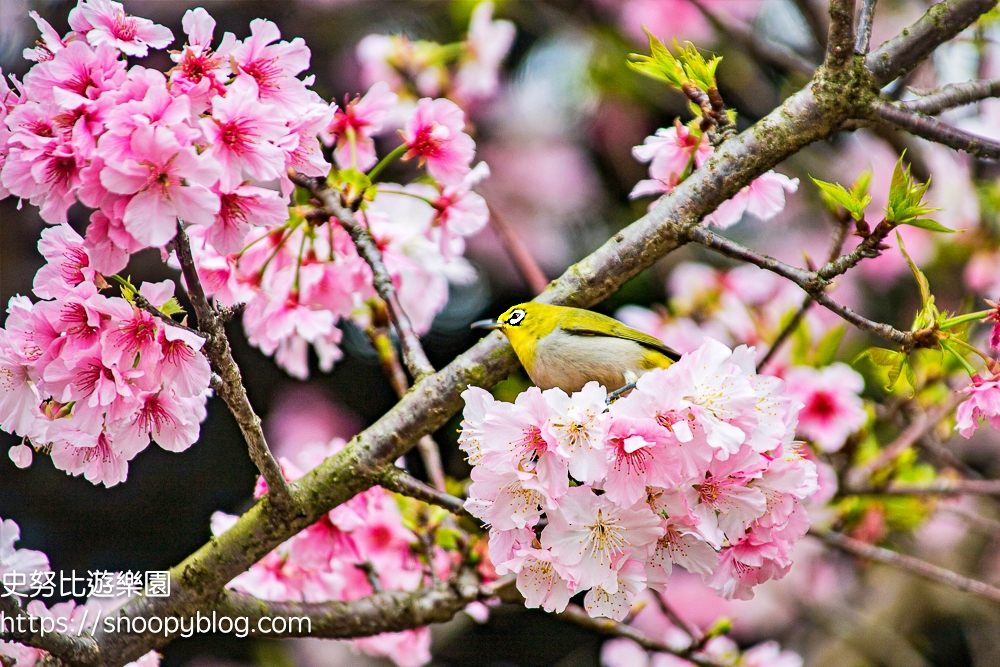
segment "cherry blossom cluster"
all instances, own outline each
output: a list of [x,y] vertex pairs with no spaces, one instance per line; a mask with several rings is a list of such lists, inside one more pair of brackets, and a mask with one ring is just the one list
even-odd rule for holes
[[584,603],[590,614],[621,620],[628,615],[636,595],[648,587],[662,591],[675,564],[705,577],[706,582],[727,598],[751,599],[754,585],[784,575],[790,567],[789,550],[809,525],[801,503],[817,489],[817,471],[792,442],[800,405],[788,396],[782,380],[755,373],[752,347],[730,348],[711,340],[669,368],[642,375],[632,393],[607,405],[607,390],[593,382],[571,396],[558,389],[527,389],[512,404],[496,401],[486,390],[468,388],[460,443],[474,469],[466,509],[490,526],[489,556],[499,572],[517,572],[517,584],[529,606],[561,611],[573,594],[588,590]]
[[[170,325],[124,298],[101,294],[108,284],[96,270],[84,240],[65,223],[42,231],[39,250],[48,262],[36,273],[33,290],[42,300],[33,302],[23,295],[11,298],[5,328],[0,328],[0,427],[31,442],[12,447],[8,454],[20,468],[32,461],[32,448],[49,453],[55,466],[73,475],[83,474],[91,483],[111,486],[125,480],[130,460],[149,445],[151,439],[168,451],[183,451],[195,442],[204,419],[211,373],[207,359],[199,352],[205,340],[184,327]],[[171,281],[141,284],[137,292],[158,309],[173,301],[175,284]]]
[[357,48],[357,55],[362,64],[362,78],[370,85],[380,81],[387,82],[401,98],[404,105],[413,103],[420,97],[446,97],[465,107],[495,95],[499,86],[498,71],[503,60],[512,46],[516,33],[514,24],[504,20],[493,20],[493,2],[481,2],[473,11],[466,39],[462,42],[444,45],[424,40],[413,41],[405,35],[370,35],[361,40]]
[[[417,535],[406,527],[395,496],[376,485],[330,511],[320,520],[285,542],[231,582],[229,587],[265,600],[316,602],[356,600],[374,594],[373,580],[381,590],[414,591],[428,583],[426,575],[431,569],[443,579],[447,579],[452,563],[450,556],[441,548],[434,546],[431,554],[421,553]],[[430,630],[421,628],[351,640],[357,649],[372,655],[389,657],[402,667],[417,667],[430,661]],[[282,457],[280,463],[286,479],[294,480],[343,448],[346,442],[336,438],[326,444],[305,445],[296,455],[294,462]],[[217,512],[212,516],[212,531],[217,535],[230,528],[239,517]],[[266,483],[260,478],[255,494],[259,499],[266,491]]]
[[[94,619],[108,616],[126,601],[128,597],[114,598],[92,597],[82,605],[73,600],[55,604],[49,609],[41,599],[33,599],[25,605],[27,613],[42,620],[36,622],[36,627],[63,628],[76,635],[91,631]],[[14,520],[0,520],[0,576],[6,584],[17,581],[31,581],[34,575],[51,572],[48,558],[43,552],[27,549],[15,549],[14,545],[20,538],[20,530]],[[0,655],[15,659],[19,667],[32,667],[41,659],[48,655],[45,651],[15,642],[0,641]],[[126,667],[158,667],[161,657],[153,650],[133,662]],[[24,593],[19,586],[14,585],[14,595],[20,595]]]
[[[647,136],[642,145],[633,148],[633,155],[638,161],[649,164],[649,179],[638,182],[630,194],[631,198],[658,196],[650,206],[655,205],[664,194],[668,194],[694,170],[706,162],[714,152],[707,135],[698,130],[695,123],[687,127],[677,120],[673,128],[659,128],[652,136]],[[794,193],[798,187],[798,180],[773,171],[768,171],[721,205],[704,219],[705,224],[725,229],[739,222],[746,213],[762,220],[770,220],[784,209],[786,193]]]
[[[720,270],[701,263],[688,262],[675,266],[667,286],[670,295],[669,310],[657,312],[637,306],[624,306],[615,315],[625,323],[662,340],[675,349],[684,352],[697,349],[706,336],[733,345],[765,346],[776,338],[788,317],[802,305],[804,294],[798,287],[781,277],[752,265]],[[862,376],[844,363],[834,362],[819,368],[796,356],[790,344],[777,352],[767,369],[786,381],[786,393],[804,406],[798,414],[798,433],[826,453],[839,450],[849,436],[866,424],[869,418],[860,395],[865,387]],[[814,309],[806,313],[803,325],[809,348],[814,348],[833,331],[831,315]]]
[[[164,248],[174,238],[179,222],[188,225],[201,271],[221,304],[249,303],[246,325],[251,342],[278,359],[289,372],[302,378],[308,371],[308,346],[314,346],[325,369],[339,357],[337,320],[365,311],[360,306],[373,295],[370,273],[337,223],[320,223],[288,208],[294,188],[288,172],[325,179],[334,170],[331,182],[356,182],[379,161],[373,139],[399,104],[387,82],[375,82],[365,96],[346,100],[342,107],[324,102],[310,87],[314,77],[300,77],[309,65],[310,51],[301,38],[283,42],[277,26],[263,19],[252,20],[246,40],[227,33],[215,41],[215,20],[202,8],[186,11],[182,24],[188,41],[170,55],[175,67],[165,72],[127,62],[173,42],[171,30],[125,12],[121,4],[110,0],[80,0],[69,16],[70,32],[62,37],[36,13],[31,13],[43,36],[38,46],[24,52],[35,64],[13,90],[0,79],[0,193],[30,200],[49,224],[65,224],[69,207],[78,201],[92,210],[85,241],[92,269],[109,276],[125,268],[130,255],[146,247]],[[451,100],[423,98],[410,105],[400,133],[404,144],[372,171],[372,177],[391,159],[416,160],[428,173],[427,183],[367,188],[361,218],[387,253],[386,262],[401,294],[401,302],[421,334],[446,301],[448,280],[468,279],[473,271],[463,259],[462,236],[479,231],[489,218],[484,200],[470,189],[489,172],[485,164],[472,170],[476,142],[464,131],[465,113]],[[513,26],[491,21],[491,6],[476,11],[464,78],[473,79],[486,68],[494,72],[513,35],[498,56],[490,34]],[[332,148],[334,168],[324,154],[324,144]],[[408,198],[405,204],[380,201],[384,198]]]

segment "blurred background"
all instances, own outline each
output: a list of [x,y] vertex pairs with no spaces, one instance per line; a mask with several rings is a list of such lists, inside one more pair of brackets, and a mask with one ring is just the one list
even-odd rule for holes
[[[689,0],[509,0],[496,2],[495,16],[514,22],[518,36],[505,61],[498,94],[468,106],[478,153],[493,173],[478,189],[516,232],[550,279],[644,213],[649,200],[629,201],[629,191],[647,172],[630,151],[657,129],[688,118],[685,98],[626,69],[626,54],[644,50],[643,25],[662,38],[688,39],[725,57],[719,72],[721,92],[743,129],[766,114],[809,78],[802,64],[819,62],[826,18],[824,0],[703,0],[705,13]],[[54,570],[156,570],[174,565],[210,538],[209,518],[216,509],[237,514],[249,507],[256,473],[235,423],[219,399],[212,399],[199,443],[180,455],[152,446],[133,461],[128,481],[107,490],[54,469],[42,456],[26,471],[0,456],[0,516],[19,522],[23,546],[47,552]],[[672,580],[672,602],[689,621],[706,626],[722,615],[736,619],[734,638],[748,645],[771,637],[802,655],[808,665],[1000,665],[999,610],[882,568],[856,567],[805,538],[789,578],[761,586],[755,601],[726,603],[683,572]],[[934,175],[929,197],[942,224],[968,232],[946,239],[906,227],[907,249],[927,271],[940,305],[955,309],[972,294],[1000,294],[1000,257],[993,251],[1000,226],[1000,185],[996,168],[896,133],[863,130],[811,147],[778,168],[802,182],[782,213],[767,222],[747,218],[729,233],[738,240],[801,266],[809,256],[823,262],[833,222],[807,177],[850,183],[865,169],[873,170],[874,207],[884,205],[891,170],[903,148],[921,180]],[[446,43],[463,40],[475,1],[339,0],[228,1],[130,0],[125,10],[169,27],[180,37],[183,11],[203,5],[225,30],[244,38],[252,18],[276,21],[284,39],[302,36],[311,50],[314,89],[329,101],[368,90],[356,53],[357,43],[370,34],[399,34]],[[352,436],[395,404],[394,394],[364,333],[345,323],[344,357],[328,375],[315,370],[307,382],[292,379],[248,344],[236,319],[228,328],[250,397],[278,454],[300,442]],[[597,665],[603,639],[537,612],[501,605],[483,625],[464,614],[434,631],[435,665]],[[467,325],[533,296],[492,225],[468,241],[467,257],[478,271],[474,282],[451,286],[450,299],[423,343],[438,369],[477,340]],[[241,665],[321,667],[378,663],[337,642],[313,640],[279,643],[200,636],[171,643],[164,652],[167,667]],[[972,532],[953,515],[930,512],[904,540],[925,557],[993,581],[1000,572],[997,528]],[[874,318],[908,328],[919,294],[895,247],[837,286],[836,297]],[[35,246],[43,224],[34,208],[11,198],[0,202],[0,300],[31,292],[32,277],[43,261]],[[996,20],[944,47],[905,82],[917,89],[1000,75]],[[20,53],[38,37],[27,11],[36,10],[63,34],[71,1],[0,0],[0,68],[19,77],[28,69]],[[683,261],[725,265],[697,248],[683,248],[633,280],[597,309],[612,315],[628,303],[647,307],[668,302],[671,269]],[[1000,440],[988,429],[972,440],[948,443],[965,464],[986,477],[1000,475]],[[878,44],[921,15],[929,4],[919,0],[881,0],[871,42]],[[948,121],[1000,139],[1000,106],[993,100],[949,113]],[[436,434],[449,476],[465,480],[469,470],[456,446],[457,418]],[[136,282],[176,277],[153,251],[134,256],[128,272]],[[838,358],[849,362],[867,341],[850,335]],[[764,57],[759,45],[776,43],[795,57]],[[165,52],[153,52],[147,62],[165,70],[170,66]],[[86,211],[73,208],[69,221],[81,231]],[[996,514],[995,502],[984,498],[978,512]],[[515,376],[506,392],[525,386],[526,378]],[[869,382],[869,397],[883,398],[877,382]],[[407,460],[417,475],[423,473],[418,456]],[[0,432],[0,452],[15,442]]]

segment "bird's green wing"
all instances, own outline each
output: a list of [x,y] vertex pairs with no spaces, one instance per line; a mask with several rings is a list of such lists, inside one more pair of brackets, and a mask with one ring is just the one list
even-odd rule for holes
[[563,318],[560,324],[562,330],[572,335],[587,336],[601,336],[621,338],[631,340],[645,347],[658,351],[674,361],[679,360],[680,355],[658,339],[654,337],[627,326],[612,318],[588,311],[582,311],[588,314],[583,317],[573,317]]

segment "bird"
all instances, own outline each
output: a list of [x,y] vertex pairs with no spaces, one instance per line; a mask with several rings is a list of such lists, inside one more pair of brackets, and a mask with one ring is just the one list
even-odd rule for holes
[[512,306],[495,320],[482,320],[471,323],[473,328],[500,330],[504,333],[532,382],[541,389],[559,388],[568,393],[579,391],[590,381],[596,381],[609,390],[616,390],[631,385],[643,374],[657,368],[666,368],[679,359],[679,354],[654,337],[629,327],[614,319],[585,309],[532,302]]

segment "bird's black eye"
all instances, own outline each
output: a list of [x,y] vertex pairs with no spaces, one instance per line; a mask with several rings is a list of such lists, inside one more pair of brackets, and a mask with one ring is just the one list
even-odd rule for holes
[[517,309],[512,312],[507,321],[507,325],[516,326],[522,322],[526,314],[525,310]]

